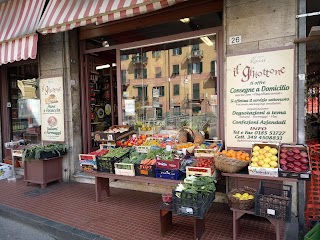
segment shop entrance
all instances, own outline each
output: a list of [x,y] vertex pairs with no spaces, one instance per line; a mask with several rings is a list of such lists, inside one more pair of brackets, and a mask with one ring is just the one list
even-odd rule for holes
[[81,91],[85,92],[86,100],[82,98],[82,107],[85,112],[86,118],[86,127],[89,134],[85,134],[85,138],[84,141],[87,142],[88,152],[98,149],[100,144],[102,143],[101,140],[96,138],[96,133],[106,131],[109,127],[118,123],[117,95],[116,63],[116,50],[110,50],[92,54],[85,54],[85,75],[84,89]]

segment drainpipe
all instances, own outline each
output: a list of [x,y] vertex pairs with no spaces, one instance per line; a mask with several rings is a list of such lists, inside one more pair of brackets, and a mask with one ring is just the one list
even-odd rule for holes
[[[306,78],[305,80],[306,72],[306,43],[299,43],[297,47],[298,53],[297,79],[297,112],[297,139],[299,144],[304,144],[305,142],[305,97],[305,90]],[[306,198],[306,186],[305,181],[299,179],[298,184],[298,209],[299,229],[299,233],[305,233],[306,231],[304,212],[305,208]],[[298,38],[306,38],[306,17],[302,17],[298,19]],[[306,13],[306,0],[298,0],[298,11],[299,15]]]

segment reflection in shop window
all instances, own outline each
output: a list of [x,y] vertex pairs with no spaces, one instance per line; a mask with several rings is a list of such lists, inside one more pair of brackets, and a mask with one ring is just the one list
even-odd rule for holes
[[198,114],[201,113],[201,107],[199,106],[194,106],[193,108],[192,106],[192,111],[194,114]]
[[216,61],[211,61],[211,72],[210,72],[212,77],[216,77],[217,76],[216,71]]
[[188,63],[188,72],[189,76],[191,74],[201,74],[202,72],[202,62],[198,62],[194,63]]
[[158,107],[160,108],[156,108],[156,118],[158,119],[162,119],[163,117],[163,112],[162,107]]
[[192,51],[196,51],[200,50],[199,44],[196,44],[192,45]]
[[128,71],[124,70],[121,70],[121,74],[122,82],[124,85],[126,82],[126,72]]
[[129,55],[121,55],[120,57],[121,61],[128,60],[129,59]]
[[174,96],[180,95],[180,85],[179,84],[175,84],[174,86],[173,84],[173,88],[174,94],[173,92]]
[[137,100],[146,100],[148,99],[147,92],[147,86],[136,86],[138,92],[137,93]]
[[193,83],[193,99],[200,99],[200,84],[199,83],[195,83],[194,85]]
[[173,53],[173,56],[181,55],[182,53],[182,48],[180,47],[176,48],[174,48],[172,49]]
[[160,58],[161,56],[161,51],[152,51],[152,57],[155,58]]
[[177,75],[179,75],[179,65],[178,64],[174,64],[173,67],[173,71],[172,71],[174,76]]
[[159,91],[159,97],[163,97],[165,94],[165,90],[164,86],[159,86],[161,87],[155,87],[152,89],[158,89]]
[[181,111],[180,106],[174,106],[174,107],[173,111],[174,115],[180,115],[181,113]]
[[161,67],[156,67],[155,72],[156,72],[155,77],[156,78],[161,78],[162,76],[162,74]]
[[144,69],[140,68],[136,68],[135,70],[134,77],[135,79],[139,79],[143,78],[146,79],[147,77],[147,70],[145,67]]

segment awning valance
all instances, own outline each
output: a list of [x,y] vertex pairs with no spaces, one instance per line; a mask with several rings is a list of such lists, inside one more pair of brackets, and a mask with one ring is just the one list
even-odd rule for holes
[[61,32],[73,29],[74,28],[94,23],[99,24],[134,16],[154,11],[185,1],[186,0],[50,0],[50,1],[39,24],[38,31],[43,34]]
[[41,0],[10,0],[0,4],[0,65],[15,61],[24,60],[30,58],[35,59],[37,52],[37,42],[38,38],[36,31],[40,18],[41,14],[43,11],[45,1]]

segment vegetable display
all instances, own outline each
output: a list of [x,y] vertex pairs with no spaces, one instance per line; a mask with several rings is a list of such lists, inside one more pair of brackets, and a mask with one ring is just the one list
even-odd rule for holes
[[307,172],[309,169],[309,164],[308,155],[305,149],[293,148],[289,148],[285,147],[281,149],[280,158],[280,169],[285,170],[283,171],[300,172]]

